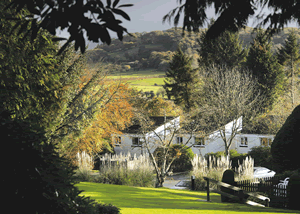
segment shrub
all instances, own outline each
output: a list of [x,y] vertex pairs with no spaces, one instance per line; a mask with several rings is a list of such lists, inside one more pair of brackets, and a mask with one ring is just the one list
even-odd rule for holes
[[[173,144],[171,147],[169,154],[167,158],[167,164],[169,164],[173,157],[178,156],[174,161],[171,166],[172,171],[175,172],[183,172],[192,170],[192,166],[193,168],[191,161],[194,157],[194,153],[193,153],[192,149],[184,145],[178,144]],[[157,148],[154,152],[154,156],[155,156],[159,167],[161,167],[163,162],[162,153],[162,148]]]
[[300,168],[300,163],[298,157],[298,150],[296,149],[299,143],[300,133],[300,105],[294,109],[276,135],[272,143],[271,148],[271,152],[274,166],[274,170],[278,173],[282,173],[286,170],[295,170]]
[[288,208],[293,209],[300,210],[300,205],[298,196],[300,191],[300,175],[299,173],[296,174],[294,174],[290,177],[289,182],[287,188],[288,207]]
[[271,148],[269,147],[257,146],[259,147],[253,147],[247,154],[253,158],[255,162],[255,166],[261,166],[272,169],[273,167],[271,152]]
[[[236,186],[236,183],[234,179],[234,174],[233,170],[229,169],[225,170],[227,171],[224,171],[222,178],[222,182],[235,186]],[[234,194],[234,190],[232,190],[228,188],[221,186],[221,191],[227,193],[234,195],[232,194]],[[221,195],[221,201],[224,202],[232,202],[234,201],[230,198],[223,195]]]

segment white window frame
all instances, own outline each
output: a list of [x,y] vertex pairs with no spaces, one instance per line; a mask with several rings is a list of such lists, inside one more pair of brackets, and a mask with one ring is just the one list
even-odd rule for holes
[[248,137],[242,137],[240,138],[239,147],[248,147]]
[[121,142],[122,138],[121,136],[114,136],[114,145],[116,146],[120,146],[122,141]]
[[[273,141],[273,138],[269,137],[262,137],[258,138],[260,139],[260,145],[266,147],[270,147]],[[267,139],[267,142],[266,143],[267,145],[263,144],[263,139]]]
[[[194,143],[193,147],[201,147],[203,148],[207,145],[205,144],[206,138],[205,137],[194,137]],[[199,145],[197,142],[197,140],[200,140],[201,138],[201,141]]]
[[[130,146],[135,147],[142,147],[142,145],[144,141],[145,140],[141,137],[132,137],[131,141],[132,139],[132,145]],[[136,138],[138,143],[136,144],[134,141]]]
[[181,136],[177,136],[176,139],[176,144],[183,144],[183,137]]

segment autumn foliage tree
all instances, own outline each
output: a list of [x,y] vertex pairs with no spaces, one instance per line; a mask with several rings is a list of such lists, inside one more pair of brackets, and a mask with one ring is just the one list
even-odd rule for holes
[[111,142],[110,144],[111,134],[120,133],[120,130],[123,130],[126,126],[130,124],[133,116],[132,107],[131,103],[129,102],[130,94],[130,90],[127,84],[118,83],[114,82],[106,82],[108,86],[108,96],[111,96],[111,101],[104,105],[99,108],[97,113],[94,118],[89,127],[84,130],[81,136],[77,139],[75,141],[72,154],[75,155],[77,151],[85,151],[91,155],[94,155],[100,152],[105,148],[112,151]]

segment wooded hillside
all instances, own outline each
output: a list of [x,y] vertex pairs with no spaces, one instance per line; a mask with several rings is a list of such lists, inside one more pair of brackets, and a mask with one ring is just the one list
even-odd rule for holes
[[[198,39],[200,38],[200,34],[207,29],[202,29],[199,34],[192,33],[192,34],[187,33],[183,38],[182,35],[182,28],[172,28],[165,31],[157,31],[137,33],[132,33],[133,36],[126,35],[123,40],[113,39],[111,45],[102,44],[97,46],[93,49],[88,51],[88,55],[89,63],[92,64],[96,63],[101,60],[118,64],[123,66],[119,66],[120,71],[125,69],[131,68],[135,70],[145,69],[149,68],[164,71],[168,68],[169,62],[171,61],[173,53],[179,44],[181,45],[181,49],[187,54],[194,57],[193,66],[197,66],[197,61],[198,55],[196,50],[199,49]],[[296,33],[300,36],[300,30],[297,28],[286,28],[285,30],[273,36],[273,44],[274,42],[273,51],[274,51],[284,43],[288,33],[291,29],[295,29]],[[252,32],[253,28],[248,27],[239,33],[240,38],[243,42],[245,48],[249,46],[255,36]]]

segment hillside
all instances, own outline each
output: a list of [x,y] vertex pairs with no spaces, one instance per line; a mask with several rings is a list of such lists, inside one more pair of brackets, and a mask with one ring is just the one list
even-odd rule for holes
[[[125,70],[124,68],[136,70],[147,69],[152,69],[162,71],[166,70],[174,52],[180,43],[183,51],[193,57],[194,61],[192,65],[197,66],[197,56],[198,58],[197,50],[199,46],[197,41],[201,33],[207,29],[202,29],[199,34],[193,33],[189,35],[188,33],[182,38],[182,28],[172,28],[165,31],[157,31],[138,33],[133,33],[132,36],[126,35],[123,40],[113,39],[110,45],[99,45],[87,52],[89,64],[95,64],[101,59],[106,62],[110,62],[121,65],[119,67],[119,71]],[[285,30],[273,36],[273,42],[274,44],[273,49],[274,51],[283,44],[290,30],[293,29],[300,35],[300,30],[297,28],[286,28]],[[249,46],[255,36],[252,32],[253,28],[248,27],[245,29],[240,31],[239,36],[245,47]]]

